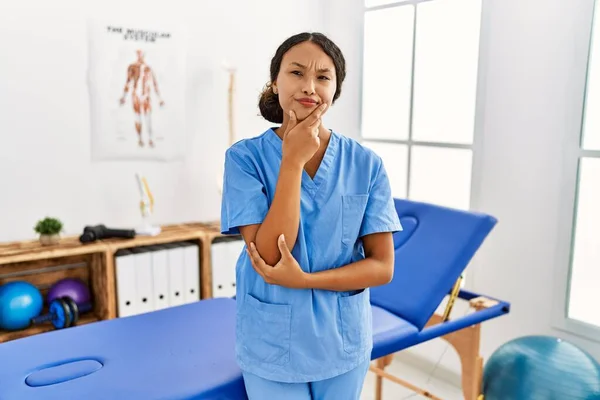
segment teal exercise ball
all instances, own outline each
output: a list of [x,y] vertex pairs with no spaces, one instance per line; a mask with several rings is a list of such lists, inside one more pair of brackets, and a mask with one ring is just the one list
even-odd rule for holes
[[14,281],[0,286],[0,329],[8,330],[10,331],[23,329],[29,326],[32,318],[40,314],[43,307],[43,298],[39,290],[33,285],[24,281]]
[[552,336],[525,336],[510,341],[501,346],[493,353],[485,364],[483,378],[483,394],[485,400],[600,400],[600,363],[583,350],[567,341]]

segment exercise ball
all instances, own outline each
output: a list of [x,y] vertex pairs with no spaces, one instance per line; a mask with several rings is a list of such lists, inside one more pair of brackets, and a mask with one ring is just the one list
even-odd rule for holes
[[493,353],[485,364],[483,380],[483,394],[485,400],[551,400],[555,399],[588,400],[600,400],[600,364],[583,350],[567,341],[554,337],[541,335],[521,337],[510,341],[500,347]]
[[36,287],[29,283],[24,281],[14,281],[0,286],[0,328],[6,330],[16,330],[23,329],[29,326],[31,318],[40,314],[43,306],[43,298],[40,292]]
[[46,299],[49,305],[54,300],[63,297],[68,297],[74,300],[79,306],[90,301],[90,292],[86,284],[82,280],[75,278],[65,278],[54,283],[49,290]]

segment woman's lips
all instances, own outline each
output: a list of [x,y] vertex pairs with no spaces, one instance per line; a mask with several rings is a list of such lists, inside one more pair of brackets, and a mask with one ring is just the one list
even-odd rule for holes
[[317,105],[318,103],[314,100],[307,98],[296,99],[301,104],[306,107],[312,107]]

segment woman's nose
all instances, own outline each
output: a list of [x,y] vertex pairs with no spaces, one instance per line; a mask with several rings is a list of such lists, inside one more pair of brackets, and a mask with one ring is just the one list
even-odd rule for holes
[[307,78],[304,83],[304,87],[303,92],[307,95],[313,95],[315,91],[315,87],[314,82],[312,78]]

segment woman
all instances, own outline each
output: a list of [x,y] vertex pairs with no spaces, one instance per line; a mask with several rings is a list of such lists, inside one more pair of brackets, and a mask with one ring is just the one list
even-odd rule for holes
[[239,141],[226,151],[221,223],[223,234],[242,234],[247,250],[240,256],[236,268],[237,296],[236,353],[250,399],[358,399],[369,365],[372,346],[372,327],[368,288],[388,283],[393,277],[393,233],[402,229],[395,209],[387,175],[380,157],[354,141],[326,128],[322,122],[322,117],[339,96],[345,75],[345,61],[340,49],[330,40],[320,33],[302,33],[291,37],[281,44],[271,62],[269,83],[260,98],[259,105],[262,117],[278,125],[255,137]]

